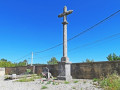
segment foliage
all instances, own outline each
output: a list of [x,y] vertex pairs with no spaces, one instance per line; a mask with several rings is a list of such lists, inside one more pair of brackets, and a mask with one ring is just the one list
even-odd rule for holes
[[87,81],[83,81],[84,85],[86,82]]
[[71,82],[65,81],[64,84],[69,84]]
[[22,61],[24,62],[15,63],[15,66],[26,66],[27,64],[27,60]]
[[27,78],[27,76],[25,76],[22,78],[16,81],[21,82],[30,82],[36,80],[34,79],[39,79],[41,77],[34,74],[32,74],[31,77]]
[[34,81],[34,79],[32,78],[23,78],[16,81],[21,82],[27,82]]
[[76,87],[72,87],[72,89],[76,89]]
[[113,75],[109,75],[105,78],[102,78],[99,80],[100,86],[106,90],[120,90],[120,76],[119,76],[116,74],[111,74]]
[[26,66],[27,62],[27,60],[25,60],[22,62],[17,63],[13,63],[9,61],[7,61],[7,60],[3,58],[3,59],[0,60],[0,67],[11,67],[22,66]]
[[47,84],[51,84],[51,81],[48,81]]
[[5,59],[1,59],[0,62],[0,67],[15,67],[15,64],[11,63],[13,62],[8,61]]
[[95,61],[92,59],[93,60],[87,59],[86,58],[86,63],[91,63]]
[[48,87],[46,86],[42,86],[41,89],[46,89]]
[[46,63],[50,64],[58,64],[58,59],[57,61],[55,57],[54,57],[52,58],[51,59],[51,60]]
[[11,77],[7,75],[7,76],[4,77],[4,80],[11,80],[12,78]]
[[99,79],[95,78],[94,77],[93,82],[97,82],[98,80]]
[[114,52],[113,54],[109,54],[107,58],[109,61],[116,61],[120,60],[120,56],[117,56]]
[[74,83],[78,83],[80,81],[74,81]]
[[28,74],[32,71],[30,69],[26,69],[26,73]]

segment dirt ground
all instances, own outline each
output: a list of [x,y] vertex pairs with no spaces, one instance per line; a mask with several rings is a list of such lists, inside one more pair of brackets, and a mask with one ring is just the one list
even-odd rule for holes
[[5,82],[4,77],[0,77],[0,90],[104,90],[102,89],[98,86],[94,85],[92,80],[84,79],[73,79],[72,81],[68,82],[57,80],[54,81],[54,84],[53,82],[45,81],[41,82],[41,80],[39,79],[34,80],[36,81],[28,82],[18,82],[15,80],[6,80]]

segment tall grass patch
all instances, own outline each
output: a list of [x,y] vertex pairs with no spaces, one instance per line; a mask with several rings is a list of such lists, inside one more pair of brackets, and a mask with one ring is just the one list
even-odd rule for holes
[[98,80],[100,81],[98,81],[100,86],[106,90],[120,90],[120,76],[117,75],[117,74],[113,74],[111,75],[107,75],[106,79],[105,77],[102,78]]

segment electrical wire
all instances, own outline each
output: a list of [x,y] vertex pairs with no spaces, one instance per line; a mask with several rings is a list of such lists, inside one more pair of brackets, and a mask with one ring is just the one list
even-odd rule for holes
[[[115,15],[120,12],[120,10],[117,11],[104,19],[95,24],[87,29],[83,31],[78,34],[67,40],[68,42],[74,39],[87,32],[91,30],[102,23],[109,19]],[[37,52],[34,53],[40,53],[48,51],[57,47],[63,45],[63,43],[59,43],[61,44],[58,44],[54,46],[44,50]]]
[[101,40],[97,40],[90,43],[85,44],[81,46],[79,46],[69,50],[69,52],[79,48],[84,47],[97,43],[105,40],[108,39],[115,37],[120,35],[120,33],[118,33],[113,35],[100,39]]
[[[120,33],[117,33],[110,36],[104,37],[104,38],[94,41],[93,42],[82,45],[81,46],[76,47],[69,50],[68,51],[71,52],[79,48],[85,47],[99,42],[104,41],[108,39],[110,39],[114,37],[116,37],[120,35]],[[60,54],[60,52],[55,54],[54,56],[59,55]],[[49,56],[40,57],[41,59],[46,57],[49,57]],[[120,38],[120,37],[119,38]],[[62,52],[61,52],[62,53]],[[38,58],[39,58],[39,57]]]
[[30,55],[32,53],[28,53],[28,54],[20,58],[15,60],[16,61],[18,61]]

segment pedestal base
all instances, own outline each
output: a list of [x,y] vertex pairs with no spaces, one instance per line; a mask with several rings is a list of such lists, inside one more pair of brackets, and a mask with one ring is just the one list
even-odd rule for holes
[[58,63],[59,72],[59,76],[57,78],[58,80],[62,80],[71,81],[72,80],[71,71],[71,63],[61,62]]

